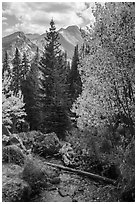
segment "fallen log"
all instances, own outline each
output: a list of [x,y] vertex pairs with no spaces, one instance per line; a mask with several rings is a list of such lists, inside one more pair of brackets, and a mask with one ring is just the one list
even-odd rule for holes
[[102,176],[95,174],[80,170],[72,169],[74,168],[66,167],[61,165],[55,164],[48,162],[43,161],[45,162],[43,163],[51,166],[56,167],[60,169],[64,169],[63,170],[72,172],[82,175],[86,176],[93,179],[102,181],[106,183],[115,185],[116,181]]

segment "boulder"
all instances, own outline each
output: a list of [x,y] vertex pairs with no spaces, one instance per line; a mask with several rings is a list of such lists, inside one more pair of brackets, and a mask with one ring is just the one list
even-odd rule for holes
[[4,147],[3,146],[2,155],[2,161],[8,163],[12,163],[17,164],[21,166],[24,165],[25,160],[26,158],[21,149],[16,145],[9,145]]
[[55,177],[51,179],[50,178],[50,183],[53,184],[59,184],[61,180],[60,181],[60,177]]
[[45,167],[47,176],[51,179],[57,178],[59,175],[59,170],[58,169],[48,165],[44,165]]
[[2,201],[5,202],[26,202],[30,200],[31,190],[31,189],[28,183],[21,179],[20,177],[21,171],[22,173],[22,168],[20,166],[13,164],[3,164],[2,169],[3,176],[2,179]]
[[45,157],[48,155],[52,155],[51,156],[56,154],[58,153],[61,146],[58,138],[56,134],[54,133],[50,133],[48,134],[44,134],[40,137],[36,138],[35,139],[34,141],[33,152],[42,156]]

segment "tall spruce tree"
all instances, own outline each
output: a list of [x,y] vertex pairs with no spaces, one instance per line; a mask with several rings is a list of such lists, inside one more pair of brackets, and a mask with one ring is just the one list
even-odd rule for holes
[[7,51],[5,51],[5,55],[3,61],[2,74],[2,78],[4,81],[4,77],[9,77],[11,73],[9,62],[9,59]]
[[68,76],[69,92],[70,92],[71,102],[72,103],[76,100],[79,95],[80,93],[81,95],[82,89],[82,84],[78,68],[79,60],[78,44],[77,46],[76,44],[73,57],[72,62],[71,68]]
[[40,116],[39,99],[39,78],[38,80],[39,74],[38,64],[39,60],[39,52],[37,47],[36,55],[32,61],[32,62],[29,73],[28,74],[25,79],[23,84],[22,85],[22,91],[24,98],[25,108],[25,112],[26,110],[27,115],[26,119],[30,126],[30,130],[38,130],[40,121],[41,121]]
[[21,68],[20,72],[21,76],[20,76],[23,82],[24,79],[25,81],[27,76],[27,75],[29,71],[30,67],[29,61],[27,57],[25,52],[24,51],[21,64]]
[[13,59],[12,62],[13,67],[12,72],[12,79],[11,88],[13,92],[13,93],[16,97],[19,93],[21,89],[20,90],[21,86],[21,82],[20,84],[21,80],[21,61],[20,54],[18,48],[16,48],[15,54]]
[[51,20],[50,25],[49,32],[47,32],[46,41],[45,51],[43,55],[40,60],[39,67],[42,73],[42,80],[41,78],[43,101],[43,111],[44,115],[43,122],[44,127],[49,131],[53,131],[60,137],[64,137],[65,133],[65,131],[69,125],[69,120],[67,114],[67,112],[68,108],[66,104],[67,98],[67,94],[65,93],[66,85],[66,65],[63,54],[62,54],[60,49],[60,45],[58,41],[59,39],[59,35],[57,31],[56,30],[55,24],[53,20]]

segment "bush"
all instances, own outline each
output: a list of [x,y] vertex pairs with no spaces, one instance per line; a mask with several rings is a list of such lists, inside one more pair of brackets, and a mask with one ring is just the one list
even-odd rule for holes
[[[97,146],[98,142],[98,138],[96,136],[97,132],[96,128],[94,128],[90,131],[86,130],[82,131],[76,128],[73,128],[69,133],[66,138],[67,142],[69,142],[71,145],[75,155],[73,159],[73,166],[77,166],[75,167],[88,171],[90,171],[92,164],[93,165],[99,163],[99,159],[98,152],[99,147]],[[92,172],[94,171],[92,169],[91,173]],[[98,173],[96,172],[94,172],[94,173]]]
[[133,137],[131,141],[128,145],[125,152],[124,153],[123,161],[121,163],[120,168],[122,176],[122,180],[120,184],[121,184],[121,201],[126,202],[134,202],[135,200],[135,138]]
[[17,164],[21,166],[25,165],[24,164],[25,159],[25,155],[24,155],[19,147],[15,145],[7,145],[9,146],[5,146],[3,149],[2,156],[2,161],[4,162]]
[[46,171],[41,161],[40,160],[28,157],[25,162],[24,168],[22,174],[22,178],[27,182],[28,182],[32,189],[32,192],[35,193],[39,193],[42,187],[46,187],[47,181],[47,176]]
[[31,190],[31,189],[28,183],[22,180],[20,177],[22,170],[23,169],[19,166],[14,164],[3,164],[2,167],[2,201],[5,202],[26,202],[30,200]]
[[94,128],[91,130],[86,130],[82,131],[76,128],[73,128],[69,133],[66,140],[70,143],[71,143],[72,147],[75,152],[75,153],[80,154],[84,156],[92,158],[94,160],[98,160],[98,150],[99,148],[97,144],[99,139],[100,138],[96,137],[97,132],[96,128]]

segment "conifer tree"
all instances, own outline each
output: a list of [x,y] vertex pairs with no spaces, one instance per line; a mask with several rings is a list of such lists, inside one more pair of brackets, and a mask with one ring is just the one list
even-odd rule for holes
[[16,97],[18,95],[20,90],[21,74],[21,61],[20,54],[18,49],[17,47],[15,53],[12,63],[13,67],[12,72],[12,79],[11,88],[13,92],[13,93]]
[[22,80],[26,80],[27,75],[29,71],[30,66],[29,61],[27,57],[25,52],[24,51],[22,60],[21,64],[21,68],[20,73],[21,71],[20,75],[21,73],[21,78]]
[[38,98],[39,84],[38,76],[39,76],[38,64],[39,58],[39,54],[38,47],[36,53],[36,54],[34,58],[29,71],[27,75],[26,74],[26,79],[23,81],[22,86],[22,91],[24,98],[25,108],[25,112],[26,110],[27,115],[26,119],[30,126],[30,130],[37,130],[39,125],[40,120],[39,111],[39,105],[38,107],[39,102]]
[[69,73],[68,80],[69,86],[69,90],[72,101],[72,103],[75,101],[81,92],[82,90],[82,84],[78,68],[79,59],[78,48],[78,44],[75,48],[73,57],[72,62],[71,68]]
[[60,45],[58,41],[59,40],[59,36],[57,31],[53,20],[52,21],[51,19],[49,32],[47,32],[46,41],[45,51],[40,61],[39,66],[40,70],[42,73],[42,80],[41,78],[42,89],[41,89],[43,97],[43,110],[44,116],[43,123],[47,130],[56,132],[59,137],[62,135],[63,138],[65,131],[68,125],[67,106],[66,100],[67,96],[65,92],[66,86],[66,65],[63,54],[62,54],[60,49]]
[[5,51],[5,55],[3,61],[2,75],[3,81],[4,79],[4,77],[9,77],[11,73],[9,62],[9,59],[7,51]]

